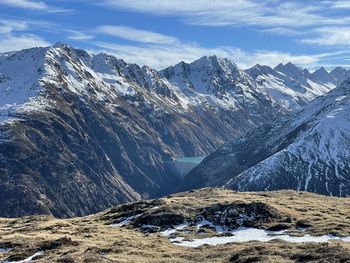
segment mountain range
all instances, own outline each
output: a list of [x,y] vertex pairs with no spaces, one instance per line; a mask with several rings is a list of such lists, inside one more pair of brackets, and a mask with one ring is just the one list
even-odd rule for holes
[[[247,190],[254,189],[245,180],[237,181],[235,172],[240,171],[240,178],[251,178],[250,174],[258,174],[257,166],[264,158],[275,155],[282,146],[292,145],[302,133],[322,121],[327,124],[328,107],[321,115],[317,112],[324,108],[323,99],[336,113],[345,111],[340,107],[347,99],[335,99],[344,95],[326,95],[309,104],[314,99],[334,89],[330,94],[343,94],[346,89],[346,83],[339,88],[333,89],[350,75],[349,71],[339,67],[329,73],[322,68],[312,73],[290,63],[273,68],[257,65],[247,70],[241,70],[229,59],[213,56],[201,58],[191,63],[183,62],[159,71],[147,66],[131,64],[108,54],[93,54],[58,42],[53,46],[0,54],[0,216],[20,216],[29,214],[46,213],[61,217],[81,216],[99,211],[119,203],[161,196],[174,191],[180,185],[197,187],[209,185],[218,185]],[[209,155],[197,169],[193,170],[185,181],[175,176],[165,163],[178,157]],[[349,188],[333,169],[321,184],[327,194],[345,195]],[[247,157],[261,150],[265,154],[256,156],[238,169],[231,165],[239,162],[232,159],[232,149],[237,152],[237,146],[248,147],[244,152]],[[210,182],[205,180],[213,175],[203,173],[214,156],[221,161],[229,160],[233,162],[228,166],[218,162],[214,163],[215,177]],[[299,178],[300,189],[313,190],[320,184],[314,177]],[[317,163],[326,169],[330,169],[332,159],[324,158]],[[303,129],[294,125],[296,119],[307,114],[311,115],[301,125]],[[345,185],[341,190],[334,188],[340,180]],[[226,144],[214,152],[221,144],[234,140],[233,144]],[[339,178],[337,182],[331,183],[332,178]],[[276,159],[274,167],[281,161]],[[279,125],[272,124],[275,119]],[[308,159],[303,160],[304,166]]]

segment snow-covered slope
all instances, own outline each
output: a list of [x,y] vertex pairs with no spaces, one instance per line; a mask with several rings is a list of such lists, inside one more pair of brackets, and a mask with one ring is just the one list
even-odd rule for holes
[[251,68],[245,71],[256,81],[258,86],[268,94],[269,94],[276,104],[283,105],[281,106],[288,110],[294,110],[299,109],[315,98],[326,93],[335,87],[335,83],[329,80],[331,79],[328,73],[323,75],[321,69],[312,74],[308,70],[300,68],[291,63],[287,63],[286,65],[280,64],[274,69],[267,66],[262,66],[258,64]]
[[43,67],[44,63],[46,49],[38,49],[32,50],[28,50],[16,53],[8,53],[0,54],[0,122],[8,120],[10,115],[18,111],[26,111],[34,108],[37,109],[48,106],[44,99],[38,95],[41,93],[42,88],[39,82],[44,75],[45,68]]
[[343,196],[350,196],[350,113],[350,81],[346,81],[326,95],[316,99],[301,110],[270,125],[266,125],[231,143],[225,144],[214,153],[205,159],[202,164],[189,175],[187,179],[191,187],[219,185],[243,191],[262,190],[292,189],[315,192],[328,195]]

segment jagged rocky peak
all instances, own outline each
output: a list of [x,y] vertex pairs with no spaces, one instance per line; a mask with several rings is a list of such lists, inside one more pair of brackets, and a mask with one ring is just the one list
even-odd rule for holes
[[123,60],[122,59],[118,59],[115,57],[111,55],[104,53],[100,53],[93,56],[92,64],[92,68],[97,71],[102,72],[114,74],[117,73],[121,73],[116,70],[118,69],[126,67],[127,63]]
[[350,76],[350,70],[348,70],[342,67],[339,66],[335,68],[329,73],[333,79],[336,85],[337,85],[341,84],[344,80],[349,78]]
[[310,78],[311,74],[309,70],[307,69],[303,69],[303,73],[306,78]]
[[69,48],[69,45],[65,43],[61,42],[57,42],[51,47],[56,48]]
[[207,93],[222,94],[226,92],[230,89],[232,89],[239,84],[250,86],[254,85],[251,78],[242,70],[239,69],[235,63],[226,58],[220,58],[214,55],[212,56],[205,56],[191,63],[181,62],[174,66],[169,67],[161,71],[161,74],[171,82],[177,85],[184,90],[191,89],[201,93]]
[[286,64],[281,63],[274,68],[276,70],[284,73],[285,72],[293,74],[294,73],[299,73],[303,72],[303,69],[300,67],[296,65],[291,62],[289,62]]
[[345,68],[338,66],[339,67],[335,67],[330,73],[330,74],[335,76],[337,75],[341,76],[345,76],[347,71]]
[[[103,86],[107,94],[113,96],[117,94],[122,95],[136,95],[137,92],[143,92],[138,88],[144,88],[155,92],[160,95],[168,98],[175,102],[178,102],[178,98],[174,93],[169,84],[156,70],[148,66],[141,67],[136,64],[130,64],[119,58],[105,53],[93,54],[89,54],[83,50],[75,49],[63,44],[56,44],[53,48],[57,60],[60,61],[65,60],[66,62],[62,65],[64,70],[68,75],[74,71],[73,77],[76,76],[78,81],[82,81],[85,86],[89,86],[89,84],[83,80],[98,82],[100,86]],[[105,98],[106,93],[101,96]],[[71,75],[69,79],[73,79]],[[70,84],[74,86],[74,82]]]
[[215,55],[211,55],[213,56],[205,56],[191,63],[192,68],[200,70],[204,69],[215,70],[225,70],[223,71],[228,72],[237,71],[238,70],[237,66],[232,61],[227,58],[220,58]]
[[256,64],[256,65],[250,68],[245,70],[245,71],[248,75],[254,79],[261,75],[275,74],[275,72],[271,67],[264,65]]
[[316,70],[313,74],[329,74],[329,73],[322,65],[320,68]]
[[335,82],[334,81],[334,79],[330,74],[324,67],[320,67],[320,68],[316,70],[316,71],[312,73],[310,78],[316,82],[331,83]]
[[301,83],[306,83],[306,79],[307,77],[303,69],[290,62],[286,63],[288,64],[280,64],[274,68],[275,70],[280,72],[288,76]]
[[174,66],[171,66],[163,70],[162,71],[163,75],[169,78],[176,76],[182,75],[183,77],[187,77],[191,74],[198,72],[210,74],[209,76],[216,75],[224,73],[228,74],[232,74],[232,72],[239,71],[237,67],[233,62],[226,58],[220,58],[215,55],[210,56],[204,56],[190,63],[183,62],[183,61],[179,63]]

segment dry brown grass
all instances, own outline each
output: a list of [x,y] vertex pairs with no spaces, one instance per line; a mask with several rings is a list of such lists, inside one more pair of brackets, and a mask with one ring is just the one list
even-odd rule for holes
[[[0,261],[9,257],[13,259],[22,259],[42,249],[46,251],[43,257],[38,258],[37,262],[178,262],[350,262],[350,243],[334,242],[323,244],[295,244],[279,241],[272,241],[267,243],[253,242],[239,244],[235,243],[217,246],[202,246],[198,248],[186,248],[173,245],[169,240],[158,233],[146,234],[130,227],[114,228],[110,227],[111,219],[119,216],[109,211],[81,218],[65,219],[56,219],[49,216],[34,216],[17,219],[0,219],[0,244],[13,247],[12,251],[0,254]],[[218,203],[230,203],[238,201],[251,202],[261,201],[299,220],[310,224],[306,231],[316,235],[333,233],[337,235],[350,236],[350,198],[342,198],[326,197],[309,193],[288,191],[253,193],[242,193],[219,189],[203,189],[196,191],[176,194],[162,199],[164,203],[160,206],[190,216],[203,208]]]

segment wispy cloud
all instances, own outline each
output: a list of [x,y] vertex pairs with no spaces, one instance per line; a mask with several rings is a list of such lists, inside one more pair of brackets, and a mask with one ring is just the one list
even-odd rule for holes
[[[342,0],[324,1],[312,0],[308,1],[262,0],[237,0],[233,1],[221,0],[214,1],[210,0],[179,0],[175,1],[169,0],[102,0],[102,4],[111,8],[162,16],[176,17],[180,19],[185,23],[193,25],[220,27],[244,27],[252,30],[275,35],[282,35],[293,36],[298,41],[305,44],[314,44],[326,46],[345,45],[349,42],[350,38],[347,27],[350,23],[350,17],[345,13],[341,11],[350,8],[350,1]],[[313,36],[305,38],[306,35]],[[332,31],[335,27],[336,31]]]
[[172,44],[176,43],[178,40],[174,37],[154,32],[143,30],[138,29],[130,27],[121,26],[113,25],[104,25],[96,28],[96,33],[109,35],[128,40],[136,42],[149,43]]
[[72,12],[72,10],[65,9],[49,5],[42,1],[22,0],[0,0],[0,5],[5,5],[11,7],[27,9],[42,11],[51,12],[51,13],[68,12]]
[[29,33],[33,25],[41,26],[45,23],[42,21],[33,21],[27,20],[29,21],[6,19],[0,19],[0,52],[5,52],[21,50],[22,49],[35,47],[40,46],[47,46],[51,44],[35,34]]
[[4,52],[15,51],[28,48],[43,46],[48,46],[51,44],[50,43],[39,37],[35,35],[29,34],[25,34],[27,35],[15,36],[6,36],[1,38],[0,41],[0,52]]
[[0,34],[6,34],[10,33],[14,31],[22,31],[27,29],[28,28],[28,24],[24,21],[10,20],[4,20],[0,19]]
[[66,31],[70,34],[67,37],[67,39],[83,41],[87,40],[91,40],[95,38],[96,37],[92,34],[90,34],[78,31],[68,30]]
[[349,47],[350,45],[350,27],[325,27],[321,28],[315,29],[313,33],[307,38],[301,40],[302,43],[312,44],[322,46],[340,46]]
[[350,8],[350,2],[345,0],[341,1],[334,0],[332,1],[324,1],[324,3],[329,4],[331,8],[340,9],[346,9]]
[[316,1],[298,1],[270,0],[237,0],[233,1],[221,0],[214,1],[210,0],[194,0],[190,1],[184,0],[179,0],[175,1],[169,0],[155,0],[151,1],[145,0],[102,0],[104,5],[114,8],[165,16],[181,17],[185,23],[210,26],[254,26],[260,28],[295,28],[324,25],[334,25],[345,24],[349,22],[349,18],[344,16],[342,20],[326,15],[327,8],[329,4]]

